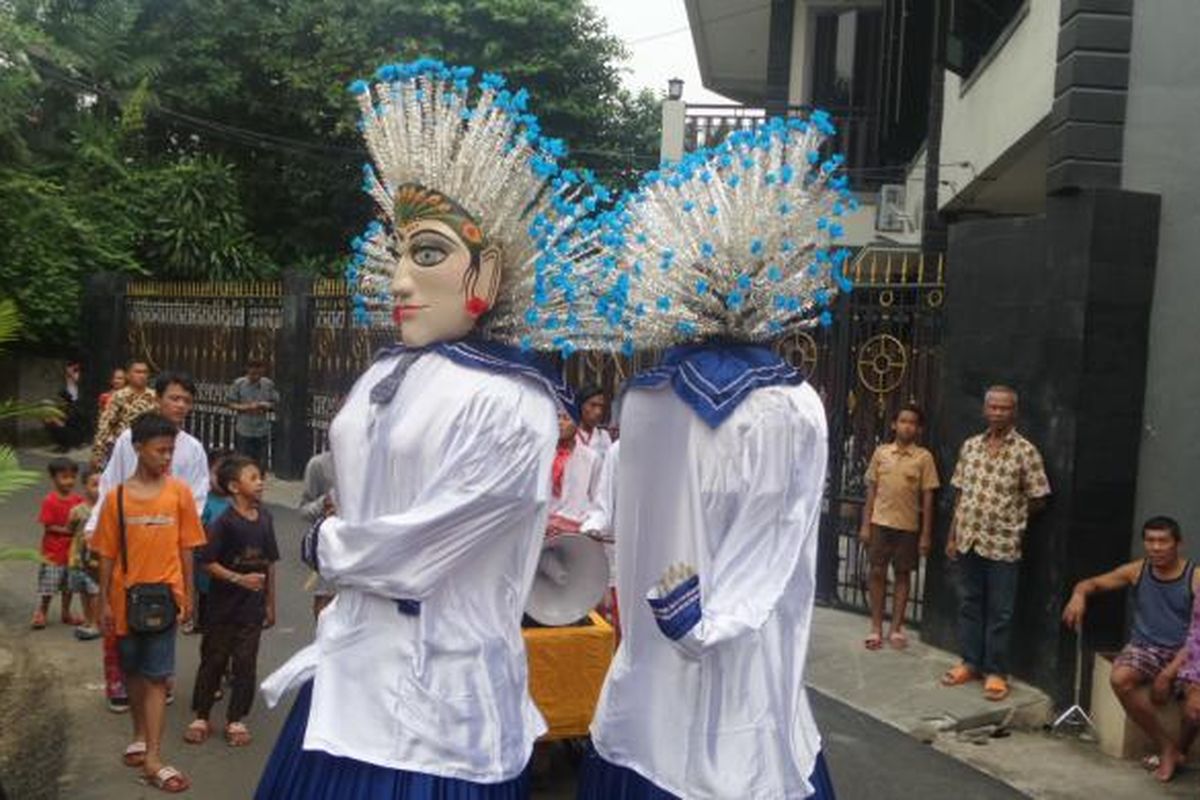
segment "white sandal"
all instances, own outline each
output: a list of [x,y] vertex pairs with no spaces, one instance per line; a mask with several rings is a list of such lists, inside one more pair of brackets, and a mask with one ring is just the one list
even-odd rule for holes
[[128,767],[141,767],[144,763],[148,748],[145,741],[132,741],[125,749],[122,758],[123,763]]

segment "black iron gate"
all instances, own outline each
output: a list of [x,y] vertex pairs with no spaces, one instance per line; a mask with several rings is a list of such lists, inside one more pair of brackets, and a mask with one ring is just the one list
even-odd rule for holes
[[[778,344],[781,353],[806,372],[825,403],[829,424],[830,455],[822,522],[818,570],[818,597],[831,604],[866,611],[868,561],[857,537],[865,495],[865,472],[875,446],[890,439],[890,421],[902,405],[914,402],[926,410],[934,408],[939,377],[944,287],[943,256],[906,249],[869,248],[859,252],[849,271],[856,288],[838,298],[834,324],[828,328],[797,334]],[[914,622],[921,621],[923,566],[916,573],[909,615]],[[937,451],[928,440],[928,423],[925,446]]]

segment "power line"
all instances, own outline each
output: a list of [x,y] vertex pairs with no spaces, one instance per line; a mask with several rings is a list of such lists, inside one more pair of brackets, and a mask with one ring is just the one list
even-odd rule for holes
[[[764,2],[747,8],[706,19],[702,22],[704,27],[714,23],[758,12],[767,9],[771,6],[771,2]],[[691,31],[690,25],[649,35],[627,41],[626,45],[634,45]]]
[[[147,105],[146,112],[170,119],[176,123],[243,145],[329,161],[345,162],[350,158],[361,159],[367,155],[365,150],[311,142],[249,129],[215,120],[199,117],[172,109],[155,102]],[[44,78],[74,91],[94,94],[122,103],[128,99],[121,93],[91,84],[62,72],[52,65],[44,64]]]

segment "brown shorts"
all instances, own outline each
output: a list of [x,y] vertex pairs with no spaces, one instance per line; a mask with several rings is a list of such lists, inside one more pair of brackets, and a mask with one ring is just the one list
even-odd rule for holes
[[900,530],[884,526],[872,525],[868,556],[870,565],[874,567],[891,565],[895,571],[910,572],[916,569],[919,563],[919,533]]

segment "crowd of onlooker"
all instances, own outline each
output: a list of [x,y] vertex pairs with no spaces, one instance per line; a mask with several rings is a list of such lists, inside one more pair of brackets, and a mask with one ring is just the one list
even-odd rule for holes
[[[1042,509],[1051,491],[1039,451],[1016,430],[1018,395],[1007,386],[993,386],[986,392],[983,413],[987,430],[962,442],[950,483],[956,493],[944,551],[956,570],[959,595],[958,643],[962,661],[940,677],[943,685],[953,687],[983,680],[983,696],[996,702],[1009,696],[1009,652],[1023,541],[1030,518]],[[1097,593],[1132,588],[1133,616],[1129,642],[1114,659],[1110,686],[1131,720],[1151,738],[1159,752],[1144,757],[1142,765],[1161,781],[1169,781],[1182,765],[1200,727],[1200,607],[1194,601],[1200,586],[1200,568],[1181,554],[1182,531],[1178,522],[1169,516],[1154,516],[1142,525],[1144,556],[1076,583],[1062,614],[1064,624],[1080,632],[1089,598]],[[907,646],[904,624],[912,574],[921,559],[932,551],[934,498],[940,482],[932,454],[918,444],[925,424],[921,409],[911,405],[901,408],[892,421],[893,440],[876,448],[866,472],[867,490],[859,536],[868,553],[871,624],[863,645],[870,650]],[[1184,699],[1184,719],[1178,736],[1166,730],[1156,709],[1175,698]],[[883,620],[889,565],[895,577],[889,635],[883,639]]]
[[[191,697],[195,717],[184,733],[185,742],[201,744],[213,733],[210,714],[228,679],[230,694],[223,735],[232,746],[246,744],[251,736],[243,721],[253,700],[258,636],[275,622],[273,565],[279,556],[270,515],[261,505],[272,410],[279,397],[261,362],[252,361],[227,391],[226,401],[236,416],[234,449],[209,452],[183,428],[196,391],[186,374],[163,373],[151,385],[149,365],[136,361],[112,373],[110,390],[102,394],[90,465],[82,471],[70,460],[56,457],[48,466],[52,487],[38,518],[44,530],[34,629],[46,626],[55,594],[61,596],[61,619],[84,641],[102,637],[108,702],[114,712],[132,708],[134,735],[124,757],[127,764],[142,767],[147,781],[174,792],[187,788],[187,778],[161,760],[162,707],[173,698],[175,620],[184,633],[201,633],[201,661]],[[1008,386],[993,386],[984,394],[984,431],[962,442],[950,482],[955,497],[944,548],[959,583],[959,663],[940,677],[949,688],[981,680],[983,696],[997,702],[1009,695],[1009,652],[1023,541],[1029,520],[1041,509],[1051,491],[1038,448],[1017,431],[1018,394]],[[1143,526],[1144,557],[1077,584],[1063,613],[1064,624],[1079,629],[1091,594],[1133,586],[1134,618],[1130,643],[1115,660],[1111,686],[1129,715],[1156,743],[1160,751],[1144,761],[1160,780],[1171,779],[1200,728],[1200,624],[1191,623],[1200,570],[1180,554],[1181,527],[1170,517],[1154,517]],[[859,538],[868,557],[870,622],[864,645],[870,651],[908,646],[905,620],[914,572],[933,549],[935,494],[941,485],[934,456],[920,444],[926,421],[920,406],[901,407],[891,421],[891,440],[877,447],[869,460]],[[609,397],[596,386],[578,391],[576,416],[560,415],[560,439],[554,460],[547,536],[580,532],[602,541],[611,555],[619,445],[615,414],[607,427]],[[332,454],[314,456],[306,468],[300,514],[311,523],[335,511],[337,503]],[[169,627],[144,631],[134,628],[126,600],[141,586],[167,586],[173,607]],[[80,445],[79,365],[71,363],[60,398],[65,412],[49,430],[61,448]],[[1153,708],[1174,696],[1186,696],[1186,720],[1180,737],[1167,735]],[[313,575],[314,615],[332,598],[332,588]],[[617,624],[617,597],[612,587],[600,609]],[[889,630],[884,631],[889,569],[893,576]]]
[[[110,390],[101,395],[89,462],[84,469],[67,457],[56,457],[47,465],[51,486],[38,514],[43,533],[32,629],[46,628],[55,595],[61,596],[61,622],[75,626],[75,636],[83,642],[101,638],[107,703],[113,712],[130,712],[133,734],[122,756],[125,765],[139,769],[144,783],[169,792],[186,791],[190,779],[164,760],[162,750],[165,706],[174,700],[177,633],[200,634],[200,661],[190,698],[194,717],[182,735],[187,744],[202,745],[214,730],[209,718],[215,703],[229,690],[222,736],[231,747],[245,746],[252,738],[244,721],[256,691],[256,662],[261,632],[275,623],[274,565],[279,557],[271,515],[261,506],[270,432],[269,415],[278,397],[260,362],[253,362],[228,391],[227,402],[236,416],[235,449],[210,452],[183,428],[197,394],[191,378],[179,372],[161,372],[151,386],[149,364],[136,360],[112,374]],[[58,449],[67,450],[86,441],[86,416],[79,407],[79,364],[69,364],[61,397],[62,413],[47,423]],[[73,596],[79,595],[82,616],[73,613]]]

